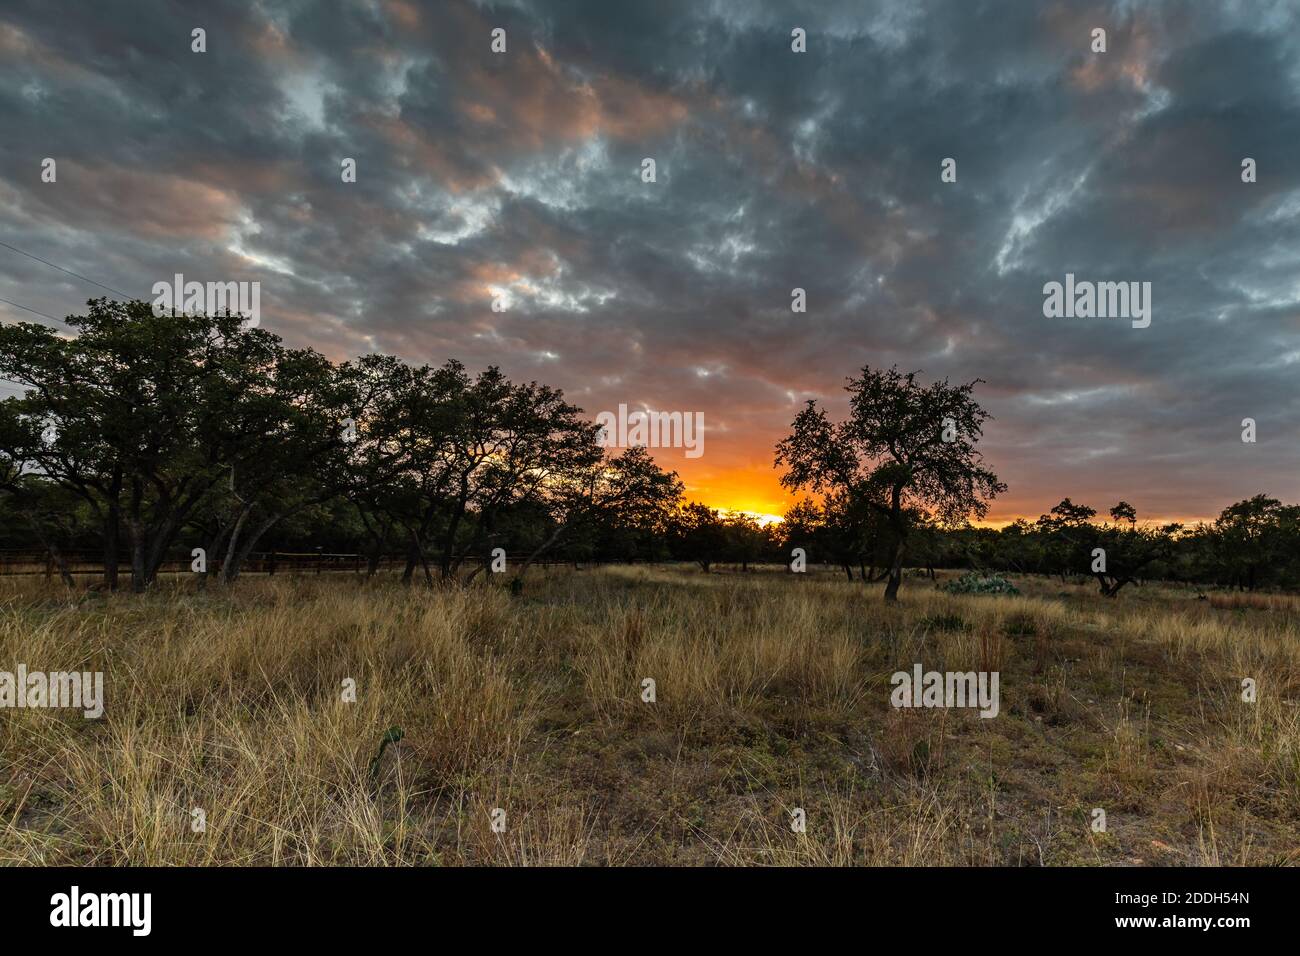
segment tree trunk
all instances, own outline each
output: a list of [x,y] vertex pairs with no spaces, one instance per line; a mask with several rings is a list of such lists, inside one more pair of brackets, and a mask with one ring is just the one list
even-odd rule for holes
[[214,567],[216,556],[220,550],[226,534],[229,528],[217,530],[219,531],[204,546],[205,554],[207,558],[204,572],[200,575],[199,584],[199,589],[205,589],[214,572]]
[[897,601],[897,595],[901,584],[904,549],[904,542],[900,539],[895,545],[884,596],[886,601]]
[[516,593],[522,589],[522,580],[525,573],[534,562],[547,550],[552,547],[563,535],[570,525],[566,522],[558,526],[555,530],[524,562],[512,581],[512,587],[516,589]]
[[145,546],[143,538],[143,530],[136,521],[132,520],[129,529],[131,540],[131,562],[132,588],[133,592],[139,594],[145,591],[147,583],[145,575]]
[[51,543],[49,550],[51,557],[58,569],[63,583],[70,589],[75,589],[75,582],[70,572],[66,558],[56,544]]
[[258,526],[234,555],[231,563],[223,567],[223,584],[230,585],[237,579],[247,558],[260,539],[267,531],[290,513],[290,511],[270,516]]
[[901,506],[902,486],[894,485],[892,492],[891,508],[889,512],[891,525],[895,539],[889,573],[889,577],[884,596],[887,602],[897,601],[897,593],[901,585],[902,569],[907,529]]
[[116,500],[110,500],[104,522],[104,586],[111,591],[117,590],[119,583],[119,573],[120,521],[119,508]]
[[225,570],[234,564],[243,527],[251,510],[250,506],[245,505],[241,510],[231,529],[226,552],[221,564],[222,570],[222,583],[230,583]]
[[174,542],[180,529],[181,517],[177,514],[164,522],[162,526],[156,529],[146,557],[146,581],[148,585],[154,583],[169,550]]
[[[450,518],[440,562],[441,574],[444,579],[450,578],[452,571],[452,561],[456,537],[465,509],[465,503],[463,499],[458,502],[458,506]],[[465,493],[464,488],[461,495]]]
[[115,469],[108,491],[107,509],[104,518],[104,586],[111,591],[116,591],[119,586],[120,509],[119,499],[122,481],[120,469]]
[[414,571],[419,562],[419,549],[415,532],[411,532],[411,540],[408,546],[406,562],[401,579],[401,581],[404,585],[408,585],[412,582]]
[[424,552],[418,541],[416,543],[417,554],[424,572],[427,585],[432,587],[434,583],[430,567]]

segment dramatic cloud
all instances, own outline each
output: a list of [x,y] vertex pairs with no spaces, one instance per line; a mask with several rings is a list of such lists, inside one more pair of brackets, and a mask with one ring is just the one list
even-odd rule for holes
[[[705,413],[705,455],[662,450],[659,461],[680,471],[692,495],[715,505],[778,513],[787,501],[772,470],[772,448],[808,397],[843,411],[842,380],[866,364],[922,369],[927,377],[986,380],[978,392],[995,416],[983,444],[990,463],[1011,488],[992,516],[1037,515],[1066,495],[1104,509],[1122,496],[1147,516],[1205,516],[1257,491],[1300,500],[1300,61],[1293,3],[1099,3],[609,2],[218,2],[10,0],[0,14],[0,240],[133,296],[170,277],[261,281],[263,326],[339,359],[374,349],[433,364],[452,357],[558,386],[592,415],[619,405]],[[1069,273],[1088,280],[1150,281],[1155,305],[1149,329],[1118,319],[1045,319],[1042,286]],[[105,291],[0,246],[0,298],[60,317]],[[33,320],[33,314],[0,302],[0,321]],[[1259,443],[1239,440],[1244,417],[1258,420]],[[191,30],[206,29],[207,53],[191,53]],[[790,311],[793,288],[807,290],[807,313]],[[957,182],[940,182],[943,158],[957,160]],[[807,53],[791,52],[793,28],[807,31]],[[342,159],[356,159],[357,182],[341,182]],[[44,158],[57,160],[57,183],[41,182]],[[641,182],[643,158],[656,159],[657,182]],[[1242,183],[1243,158],[1256,160],[1258,182]],[[1091,51],[1093,29],[1107,30],[1107,52]],[[507,52],[491,52],[493,29],[506,30]]]

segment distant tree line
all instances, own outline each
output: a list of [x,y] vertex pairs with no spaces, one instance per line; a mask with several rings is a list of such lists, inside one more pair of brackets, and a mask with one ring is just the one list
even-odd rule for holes
[[1063,580],[1091,576],[1104,596],[1115,597],[1128,585],[1159,579],[1241,588],[1300,587],[1300,509],[1262,494],[1226,507],[1214,522],[1185,527],[1179,524],[1140,526],[1135,507],[1121,500],[1102,518],[1093,508],[1065,499],[1034,522],[1020,520],[1000,529],[972,527],[969,519],[986,516],[988,502],[1006,488],[984,465],[976,446],[989,415],[972,397],[977,381],[952,386],[946,381],[922,384],[915,373],[866,368],[846,383],[850,414],[838,423],[812,401],[793,420],[791,435],[777,445],[776,464],[788,466],[781,480],[788,488],[820,493],[820,500],[804,499],[789,510],[781,527],[786,547],[803,547],[811,558],[839,566],[849,580],[886,581],[885,598],[896,596],[904,564],[934,573],[935,567],[1057,575]]
[[[909,565],[933,572],[937,568],[1052,575],[1063,581],[1092,578],[1103,595],[1114,597],[1126,586],[1148,580],[1163,580],[1246,590],[1300,588],[1300,507],[1260,494],[1226,507],[1213,522],[1139,526],[1135,508],[1121,501],[1100,518],[1094,509],[1065,499],[1035,521],[1019,520],[1000,528],[969,526],[941,527],[920,514],[913,514]],[[822,503],[803,500],[789,510],[782,528],[788,542],[843,570],[849,580],[880,581],[894,544],[890,530],[869,512],[848,507],[841,499],[829,498]]]
[[896,597],[905,568],[961,568],[1094,577],[1108,597],[1143,579],[1162,578],[1245,588],[1300,586],[1300,509],[1261,495],[1228,507],[1211,525],[1144,527],[1123,501],[1105,519],[1067,498],[1036,522],[1018,521],[999,530],[969,525],[1005,487],[984,465],[975,446],[988,415],[972,398],[975,384],[920,383],[915,373],[865,368],[848,382],[849,417],[836,423],[814,402],[802,409],[775,453],[788,489],[810,491],[774,526],[686,501],[676,474],[662,470],[642,447],[615,452],[601,446],[598,426],[546,384],[509,382],[496,367],[473,374],[457,361],[419,367],[379,353],[336,364],[312,349],[294,349],[236,316],[155,315],[148,303],[96,300],[69,321],[75,336],[27,322],[0,327],[0,377],[22,391],[0,402],[0,549],[40,549],[72,586],[69,555],[92,550],[102,557],[102,587],[147,590],[167,562],[200,547],[205,557],[199,583],[234,583],[256,550],[363,553],[368,574],[396,555],[406,582],[469,582],[489,568],[497,548],[512,556],[508,575],[518,583],[538,560],[695,562],[705,573],[720,565],[791,564],[794,548],[802,548],[810,565],[838,566],[850,581],[884,582],[886,598]]
[[355,547],[370,556],[370,569],[393,550],[405,555],[404,580],[470,579],[498,546],[521,558],[511,572],[520,578],[546,552],[656,557],[681,500],[681,483],[638,447],[611,456],[598,444],[598,428],[552,387],[509,382],[495,367],[473,375],[457,362],[418,367],[381,354],[335,364],[311,349],[291,349],[266,330],[245,327],[239,316],[154,315],[148,303],[92,300],[86,315],[68,317],[76,335],[64,336],[45,326],[23,323],[0,327],[0,377],[24,390],[0,403],[0,548],[39,542],[71,584],[65,554],[91,546],[102,554],[104,587],[144,591],[178,547],[204,549],[204,577],[233,582],[253,550],[270,546]]
[[707,571],[720,562],[752,563],[779,559],[781,540],[746,515],[728,515],[684,499],[678,476],[657,466],[644,447],[613,452],[601,446],[598,427],[557,390],[537,383],[510,383],[496,367],[473,374],[457,362],[418,367],[378,353],[337,364],[310,349],[290,349],[265,329],[248,328],[238,315],[155,315],[148,303],[92,300],[85,315],[68,317],[72,337],[29,322],[0,326],[0,378],[22,391],[0,402],[0,549],[43,551],[70,587],[72,555],[99,554],[104,588],[146,591],[166,564],[203,549],[200,585],[235,582],[255,551],[360,553],[371,575],[387,557],[400,556],[404,582],[470,582],[487,569],[497,548],[509,555],[508,576],[519,582],[536,561],[692,561]]

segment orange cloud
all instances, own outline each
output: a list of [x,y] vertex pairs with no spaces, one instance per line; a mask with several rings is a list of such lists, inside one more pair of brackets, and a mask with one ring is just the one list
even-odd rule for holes
[[89,216],[95,216],[113,228],[130,230],[144,236],[171,240],[186,239],[221,240],[239,220],[242,204],[238,194],[192,178],[142,171],[98,163],[90,165],[63,158],[58,163],[59,184],[69,184],[72,188],[37,193],[67,221],[84,221]]

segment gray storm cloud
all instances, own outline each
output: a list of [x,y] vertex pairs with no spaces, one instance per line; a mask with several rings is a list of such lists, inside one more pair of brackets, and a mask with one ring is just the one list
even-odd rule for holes
[[[1299,63],[1294,5],[1155,3],[726,3],[210,2],[17,0],[0,11],[0,240],[142,299],[155,281],[173,276],[261,282],[263,327],[339,358],[374,349],[434,363],[452,357],[556,385],[592,413],[624,403],[704,412],[709,453],[682,473],[707,501],[747,468],[763,502],[778,503],[770,450],[807,396],[839,406],[843,378],[866,363],[923,369],[928,377],[984,378],[981,394],[995,417],[985,439],[986,458],[1011,487],[998,513],[1036,515],[1066,495],[1104,508],[1122,496],[1148,515],[1206,515],[1255,492],[1300,499],[1300,281]],[[1069,273],[1094,280],[1151,282],[1152,324],[1043,318],[1042,286]],[[0,297],[57,317],[103,290],[0,247]],[[1259,421],[1259,444],[1240,443],[1241,418]],[[0,302],[0,321],[31,321],[32,314]],[[807,290],[808,312],[790,312],[791,288]],[[1090,52],[1092,28],[1107,29],[1107,53]],[[807,30],[808,53],[790,51],[794,26]],[[957,159],[957,182],[940,182],[942,158]],[[207,53],[189,51],[194,27],[207,30]],[[657,182],[641,183],[642,158],[656,158]],[[490,52],[490,30],[507,33],[507,54]],[[57,183],[41,182],[43,158],[57,159]],[[356,159],[357,182],[340,182],[342,159]],[[1242,158],[1257,161],[1257,182],[1241,182]]]

